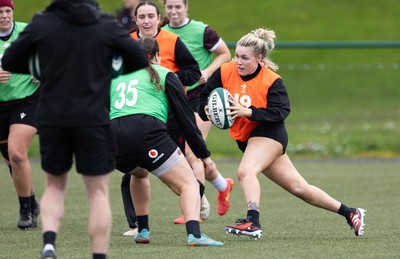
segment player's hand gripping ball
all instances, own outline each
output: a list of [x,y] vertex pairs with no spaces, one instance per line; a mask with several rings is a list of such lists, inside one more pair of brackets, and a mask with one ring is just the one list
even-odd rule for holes
[[217,128],[222,129],[226,129],[230,128],[233,124],[235,120],[230,115],[226,115],[231,111],[225,109],[230,107],[230,104],[228,100],[233,100],[232,95],[228,91],[220,87],[213,90],[210,94],[208,100],[208,104],[209,114],[212,122]]

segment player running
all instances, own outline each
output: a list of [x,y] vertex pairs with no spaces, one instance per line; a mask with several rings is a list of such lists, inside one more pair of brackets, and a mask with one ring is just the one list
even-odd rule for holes
[[199,114],[203,120],[208,120],[208,114],[207,99],[212,90],[218,87],[223,87],[231,93],[235,100],[231,102],[230,113],[236,121],[230,129],[231,138],[235,139],[243,155],[237,173],[247,207],[247,214],[245,219],[239,219],[235,224],[224,227],[227,233],[242,235],[258,238],[263,234],[259,219],[261,188],[257,177],[261,173],[293,195],[312,205],[344,216],[349,224],[354,230],[356,236],[362,236],[364,232],[364,219],[366,210],[359,208],[350,208],[336,200],[317,187],[309,184],[298,172],[285,152],[288,142],[288,136],[284,122],[290,112],[290,105],[287,91],[280,76],[274,72],[278,67],[269,58],[270,54],[274,47],[275,32],[267,29],[256,29],[242,37],[236,45],[234,61],[224,64],[210,78],[200,95]]

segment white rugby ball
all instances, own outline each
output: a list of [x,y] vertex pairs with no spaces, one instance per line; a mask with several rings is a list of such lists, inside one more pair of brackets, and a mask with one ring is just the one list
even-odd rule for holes
[[229,99],[233,100],[232,95],[228,91],[220,87],[213,90],[210,94],[208,100],[208,106],[210,117],[212,122],[217,128],[222,129],[227,129],[231,127],[235,121],[232,117],[227,115],[230,111],[225,109],[230,107]]
[[124,67],[123,59],[120,55],[116,54],[114,54],[112,60],[112,78],[115,78],[119,76],[123,73]]
[[41,79],[41,75],[39,61],[38,54],[36,53],[30,57],[28,63],[29,61],[29,70],[32,76],[38,80],[40,81]]

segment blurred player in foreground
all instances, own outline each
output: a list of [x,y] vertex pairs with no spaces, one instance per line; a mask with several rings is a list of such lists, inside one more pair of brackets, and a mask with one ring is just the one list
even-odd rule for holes
[[93,259],[105,259],[108,252],[112,220],[109,202],[109,173],[115,169],[115,143],[109,120],[109,90],[112,74],[112,56],[117,53],[122,56],[126,73],[132,72],[148,65],[146,55],[119,22],[113,16],[103,13],[95,0],[53,0],[45,11],[37,13],[27,27],[5,52],[2,62],[5,70],[20,73],[29,73],[28,61],[34,54],[38,55],[41,78],[40,94],[37,117],[42,168],[46,173],[46,187],[41,200],[41,214],[43,239],[42,258],[56,258],[55,240],[64,216],[64,203],[68,180],[68,172],[72,166],[74,157],[77,172],[82,175],[86,188],[89,207],[88,218],[88,235],[90,240]]

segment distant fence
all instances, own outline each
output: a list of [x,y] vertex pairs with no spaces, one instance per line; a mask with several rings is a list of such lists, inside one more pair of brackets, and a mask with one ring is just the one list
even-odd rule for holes
[[[355,48],[400,48],[400,42],[276,42],[276,48],[289,48],[293,49],[298,48]],[[236,42],[227,42],[228,47],[232,49],[235,48]]]

